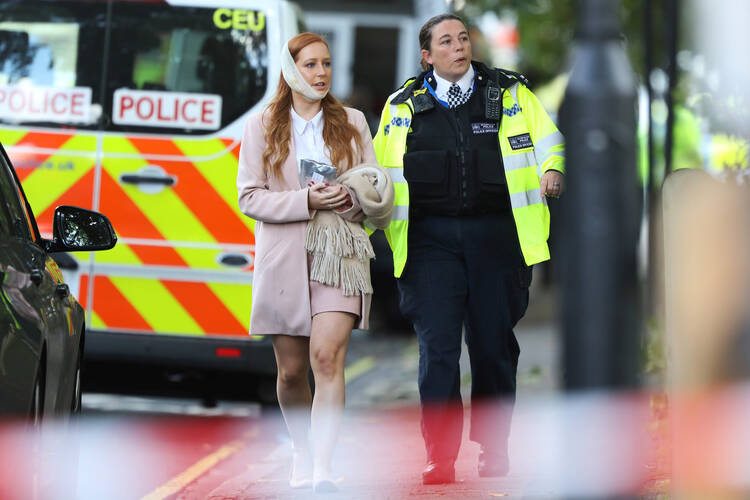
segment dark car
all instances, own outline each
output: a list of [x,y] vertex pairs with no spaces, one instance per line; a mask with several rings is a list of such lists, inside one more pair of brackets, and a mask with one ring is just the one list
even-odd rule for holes
[[55,210],[52,239],[42,239],[29,204],[4,148],[0,144],[0,415],[30,416],[37,423],[44,414],[63,414],[80,411],[81,397],[80,371],[84,340],[84,311],[64,282],[62,274],[51,254],[57,252],[112,249],[117,239],[111,224],[104,215],[77,207],[61,206]]

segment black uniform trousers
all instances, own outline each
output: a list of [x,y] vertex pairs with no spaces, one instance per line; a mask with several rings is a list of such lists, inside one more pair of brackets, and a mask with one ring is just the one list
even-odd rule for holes
[[398,283],[402,313],[413,322],[419,341],[419,388],[422,408],[421,426],[429,461],[454,461],[457,455],[463,429],[463,407],[461,399],[459,362],[463,326],[466,333],[466,342],[471,364],[471,391],[472,407],[470,439],[494,450],[507,448],[512,406],[515,396],[517,363],[520,350],[513,329],[527,308],[532,269],[523,264],[512,214],[461,216],[431,216],[411,219],[409,227],[407,265]]

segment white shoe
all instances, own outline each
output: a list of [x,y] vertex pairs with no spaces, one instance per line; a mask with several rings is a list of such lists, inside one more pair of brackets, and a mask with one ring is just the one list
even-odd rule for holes
[[293,451],[292,464],[289,481],[290,487],[296,489],[310,487],[312,483],[312,460],[309,451]]
[[314,474],[313,485],[313,489],[314,493],[318,494],[323,493],[334,493],[339,491],[338,487],[332,477],[331,472],[320,473],[316,470]]

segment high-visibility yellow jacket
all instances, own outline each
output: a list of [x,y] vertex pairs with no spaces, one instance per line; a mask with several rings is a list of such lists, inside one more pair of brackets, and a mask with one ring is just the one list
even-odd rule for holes
[[719,172],[730,170],[736,171],[748,168],[750,156],[749,153],[750,149],[747,140],[741,137],[725,133],[717,133],[710,137],[709,153],[710,155],[706,162],[706,169],[710,171]]
[[[674,107],[674,116],[672,158],[672,170],[690,168],[703,169],[715,175],[720,175],[728,170],[733,171],[747,169],[749,165],[748,142],[743,138],[722,132],[710,133],[706,124],[688,108],[679,104]],[[643,186],[648,182],[649,171],[646,121],[641,120],[638,132],[638,172]],[[656,185],[660,185],[664,179],[665,169],[663,158],[664,145],[657,141],[655,145],[654,171]]]
[[[550,169],[564,173],[564,139],[534,94],[519,81],[513,80],[513,84],[503,90],[502,99],[503,110],[498,133],[499,149],[502,157],[509,194],[520,246],[527,266],[550,259],[548,241],[550,216],[546,200],[540,192],[540,182],[542,174]],[[426,82],[412,79],[388,98],[383,110],[378,130],[374,139],[374,146],[378,163],[387,169],[393,179],[395,190],[395,205],[391,223],[384,231],[393,252],[395,278],[400,277],[407,260],[408,211],[409,199],[408,186],[403,173],[403,157],[406,152],[406,141],[412,119],[415,119],[413,97],[424,92]],[[509,139],[529,133],[532,143],[530,147],[514,150]],[[403,101],[402,92],[412,93]],[[403,102],[392,104],[394,100]]]

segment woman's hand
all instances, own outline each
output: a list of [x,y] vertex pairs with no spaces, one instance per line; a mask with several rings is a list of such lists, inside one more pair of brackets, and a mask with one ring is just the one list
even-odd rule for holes
[[343,206],[347,201],[351,202],[349,196],[348,192],[343,185],[337,184],[332,186],[322,183],[311,183],[308,192],[308,206],[312,209],[333,209]]
[[348,189],[341,185],[345,193],[345,197],[342,203],[337,207],[336,207],[335,211],[341,213],[347,211],[353,207],[353,203],[352,199],[351,194]]
[[560,172],[553,170],[549,170],[544,173],[541,179],[541,187],[540,187],[542,196],[559,198],[563,191],[564,183],[564,176]]

